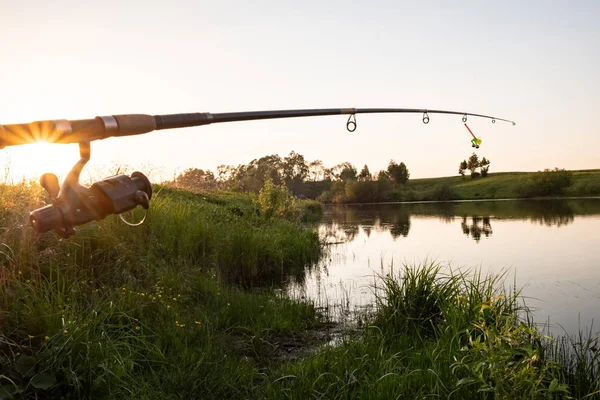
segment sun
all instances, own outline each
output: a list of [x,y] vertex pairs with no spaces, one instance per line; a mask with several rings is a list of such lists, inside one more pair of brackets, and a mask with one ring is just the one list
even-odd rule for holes
[[0,180],[9,183],[13,183],[25,180],[37,180],[42,173],[51,172],[60,177],[64,177],[79,158],[79,152],[76,144],[52,144],[44,142],[37,142],[31,144],[9,147],[0,150],[0,165],[4,171],[0,171]]

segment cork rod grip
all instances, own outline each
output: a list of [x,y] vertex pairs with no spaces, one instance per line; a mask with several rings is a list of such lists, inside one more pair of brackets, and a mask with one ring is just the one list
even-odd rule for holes
[[118,126],[118,133],[111,136],[122,136],[142,134],[154,131],[156,128],[156,122],[154,116],[143,114],[128,114],[124,115],[116,115],[112,116],[116,119]]

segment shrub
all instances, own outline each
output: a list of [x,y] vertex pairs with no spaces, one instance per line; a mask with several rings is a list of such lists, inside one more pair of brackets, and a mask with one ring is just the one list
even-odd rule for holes
[[600,182],[579,182],[573,189],[573,194],[579,196],[589,196],[600,195]]
[[567,187],[571,185],[572,181],[572,172],[556,168],[554,170],[546,169],[543,171],[538,171],[531,177],[523,181],[518,185],[516,190],[518,195],[522,197],[534,197],[543,196],[562,195]]
[[445,183],[436,186],[421,195],[416,199],[424,201],[439,201],[454,200],[459,198],[458,194],[457,194],[455,189],[450,184]]
[[319,202],[314,200],[303,200],[296,202],[300,221],[305,222],[315,222],[320,220],[322,216],[323,209],[323,205]]
[[262,215],[267,219],[271,219],[275,217],[291,218],[294,216],[295,206],[295,198],[290,193],[285,185],[274,185],[271,179],[268,179],[259,193],[257,200],[257,204]]
[[352,203],[363,203],[374,202],[378,200],[378,192],[377,194],[375,183],[370,181],[348,181],[345,186],[345,202]]

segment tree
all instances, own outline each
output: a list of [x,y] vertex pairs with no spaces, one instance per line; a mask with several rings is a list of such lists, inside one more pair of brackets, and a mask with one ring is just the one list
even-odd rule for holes
[[322,161],[320,160],[316,160],[311,162],[310,162],[308,166],[308,174],[309,180],[313,181],[314,182],[325,179],[325,168]]
[[467,162],[468,161],[464,160],[460,163],[458,172],[464,179],[466,168],[467,170]]
[[388,165],[387,172],[390,177],[394,182],[405,185],[408,180],[410,175],[409,171],[404,163],[397,164],[391,159]]
[[175,186],[191,190],[209,190],[214,189],[216,185],[216,181],[213,173],[209,170],[203,171],[205,170],[194,168],[190,168],[179,174],[175,179]]
[[489,169],[490,161],[483,157],[479,164],[481,175],[482,177],[486,177],[488,174]]
[[260,183],[261,183],[261,188],[267,180],[271,179],[276,186],[282,182],[283,168],[283,162],[280,156],[275,154],[275,155],[264,156],[259,159],[253,164],[256,168],[256,176]]
[[275,185],[281,184],[283,177],[283,162],[278,155],[263,156],[259,159],[254,159],[246,165],[240,165],[234,170],[229,179],[231,181],[230,188],[254,192],[258,192],[264,185],[267,179],[271,179]]
[[233,176],[235,171],[235,167],[231,165],[219,165],[217,168],[217,175],[218,179],[221,184],[226,184]]
[[333,171],[336,177],[337,178],[343,181],[353,180],[357,180],[357,172],[356,167],[352,164],[348,162],[344,162],[339,164],[332,168]]
[[471,177],[473,178],[475,177],[475,173],[480,164],[479,161],[478,157],[476,153],[473,153],[469,158],[467,164],[467,169],[469,169],[471,173]]
[[358,180],[361,181],[368,181],[372,180],[372,176],[367,165],[365,164],[358,176]]
[[283,159],[282,164],[282,174],[288,189],[295,193],[297,193],[302,184],[308,176],[309,172],[309,166],[306,162],[303,155],[301,155],[293,151],[291,151],[288,156]]
[[389,175],[388,174],[385,170],[380,170],[376,175],[376,180],[379,182],[389,181],[390,179]]

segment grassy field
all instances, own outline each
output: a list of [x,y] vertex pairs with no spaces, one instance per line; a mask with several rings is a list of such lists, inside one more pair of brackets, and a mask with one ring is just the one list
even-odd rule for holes
[[[490,199],[513,198],[520,197],[518,190],[519,185],[529,178],[533,176],[533,172],[506,172],[504,173],[490,173],[487,177],[472,179],[468,176],[464,178],[459,176],[453,177],[446,177],[426,179],[411,179],[407,185],[407,189],[422,193],[435,190],[437,188],[444,186],[450,186],[455,192],[457,199]],[[564,196],[600,195],[600,170],[583,170],[579,171],[571,171],[572,175],[572,183],[564,192]]]
[[542,335],[527,319],[515,289],[508,288],[502,276],[449,275],[435,264],[406,267],[397,275],[380,277],[377,312],[361,316],[357,328],[333,344],[329,344],[330,318],[308,301],[286,297],[280,287],[289,280],[301,281],[320,255],[319,239],[313,228],[300,222],[319,212],[313,203],[297,203],[287,217],[266,218],[260,205],[248,195],[228,193],[191,193],[157,186],[147,223],[137,228],[127,227],[114,217],[80,228],[77,235],[65,241],[52,234],[35,237],[27,227],[25,216],[43,199],[38,185],[0,186],[0,369],[0,398],[112,399],[279,398],[301,399],[396,398],[568,398],[600,398],[599,361],[596,338],[553,340]]
[[[409,179],[406,184],[396,184],[389,180],[365,181],[353,181],[355,180],[323,182],[314,187],[309,182],[305,185],[307,189],[305,195],[316,196],[316,199],[324,203],[373,203],[458,200],[501,199],[550,197],[577,197],[600,196],[600,170],[587,170],[575,171],[553,170],[551,171],[491,173],[485,177],[478,176],[473,179],[469,176],[460,176],[418,179]],[[314,191],[317,187],[321,192]]]

